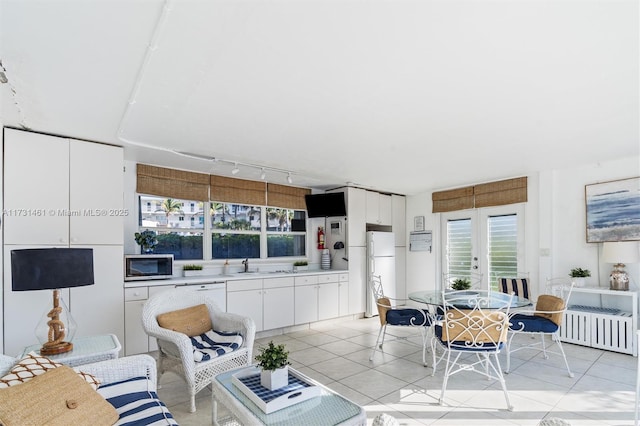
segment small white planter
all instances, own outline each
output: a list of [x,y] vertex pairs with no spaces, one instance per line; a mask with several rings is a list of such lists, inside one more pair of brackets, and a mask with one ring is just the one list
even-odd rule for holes
[[305,265],[301,266],[293,266],[293,271],[295,272],[308,271],[308,265]]
[[575,287],[584,287],[585,285],[585,281],[586,281],[584,277],[572,277],[572,279],[571,279],[574,284]]
[[288,365],[273,371],[267,370],[261,370],[261,384],[262,386],[271,390],[275,390],[279,389],[288,385]]
[[205,271],[203,270],[183,270],[183,275],[184,277],[199,276],[205,275]]

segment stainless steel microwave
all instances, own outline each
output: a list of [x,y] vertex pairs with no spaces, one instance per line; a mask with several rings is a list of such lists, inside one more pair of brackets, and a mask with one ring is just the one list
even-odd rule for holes
[[124,269],[125,281],[145,280],[156,279],[165,279],[173,277],[173,266],[174,256],[171,254],[144,254],[142,255],[125,255]]

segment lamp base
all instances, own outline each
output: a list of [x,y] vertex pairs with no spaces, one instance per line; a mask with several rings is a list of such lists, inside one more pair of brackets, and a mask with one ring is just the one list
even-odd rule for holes
[[625,265],[619,263],[614,265],[614,268],[610,274],[609,280],[610,282],[610,289],[620,291],[629,291],[629,277],[627,273],[623,269]]
[[55,355],[68,352],[73,349],[73,344],[70,342],[61,342],[49,345],[45,344],[40,350],[40,354],[46,356],[51,355]]

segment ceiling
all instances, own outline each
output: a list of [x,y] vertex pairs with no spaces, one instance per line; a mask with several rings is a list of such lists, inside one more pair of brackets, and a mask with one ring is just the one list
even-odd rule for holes
[[[0,59],[7,82],[0,85],[2,125],[125,146],[126,159],[217,174],[229,174],[234,162],[240,162],[237,177],[260,180],[260,167],[266,167],[266,180],[284,184],[286,174],[271,169],[292,172],[293,184],[323,189],[347,184],[407,195],[578,165],[640,155],[639,116],[639,11],[635,0],[209,0],[0,0]],[[177,151],[195,154],[208,160],[173,153]]]

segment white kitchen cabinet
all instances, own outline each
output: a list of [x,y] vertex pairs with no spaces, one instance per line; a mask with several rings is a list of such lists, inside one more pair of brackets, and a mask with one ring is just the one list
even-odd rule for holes
[[5,187],[4,191],[5,223],[4,244],[58,245],[63,244],[123,244],[123,217],[128,212],[123,212],[123,149],[119,147],[80,141],[28,132],[6,129],[4,143],[4,171]]
[[366,270],[366,247],[349,247],[349,314],[360,314],[365,312],[365,297],[367,289]]
[[[9,254],[11,249],[27,248],[80,247],[94,249],[95,285],[64,291],[66,302],[78,326],[77,336],[114,333],[120,339],[124,338],[123,259],[123,153],[122,148],[10,129],[5,129],[3,144],[4,216],[4,252]],[[4,303],[3,324],[20,324],[21,335],[7,333],[3,342],[5,354],[34,343],[35,336],[23,330],[34,330],[30,325],[33,321],[37,322],[50,302],[40,306],[31,302],[47,292],[13,292],[11,288],[10,269],[10,256],[4,257],[5,279],[3,286]],[[77,202],[72,206],[71,199],[86,200],[88,204]],[[95,201],[104,196],[105,204]],[[103,212],[102,205],[110,207]]]
[[174,288],[174,285],[153,285],[155,286],[144,287],[124,288],[125,297],[124,310],[125,330],[124,349],[125,356],[149,352],[158,350],[157,342],[155,338],[147,335],[142,325],[142,313],[144,305],[148,298],[160,292],[166,291]]
[[4,205],[5,215],[3,216],[4,244],[27,244],[64,245],[69,244],[69,216],[65,215],[69,208],[69,143],[68,139],[5,128],[4,147]]
[[72,315],[79,326],[75,337],[108,334],[115,334],[121,343],[125,341],[124,322],[124,309],[122,288],[123,252],[123,245],[95,245],[93,246],[73,246],[83,248],[92,248],[94,259],[94,285],[74,288],[70,289],[69,307]]
[[148,287],[140,287],[138,288],[129,288],[125,289],[124,317],[125,319],[125,339],[124,352],[126,356],[143,353],[149,352],[149,337],[145,332],[142,325],[142,315],[143,307],[148,297]]
[[407,221],[406,216],[406,200],[404,196],[398,195],[391,195],[392,207],[392,231],[394,232],[395,240],[395,247],[402,247],[406,246],[406,225]]
[[252,279],[250,280],[241,280],[229,281],[227,284],[227,310],[228,312],[250,317],[254,320],[256,327],[256,331],[261,331],[264,329],[263,324],[263,291],[262,289],[263,279]]
[[318,320],[323,320],[339,317],[339,274],[328,274],[318,276]]
[[346,192],[347,200],[347,240],[345,244],[348,246],[366,246],[366,190],[355,188],[347,188]]
[[69,211],[73,213],[69,218],[69,235],[71,244],[109,244],[124,245],[123,221],[125,216],[135,213],[124,211],[123,190],[123,148],[108,145],[69,140]]
[[338,316],[344,316],[349,314],[349,274],[345,273],[341,273],[339,276],[339,284],[338,282],[339,291]]
[[366,222],[371,224],[392,226],[392,200],[391,195],[383,194],[372,191],[366,191]]
[[318,321],[318,275],[310,275],[306,276],[295,277],[295,325]]
[[407,298],[406,285],[406,247],[395,247],[395,270],[396,292],[396,296],[399,298]]
[[263,282],[263,322],[264,330],[268,330],[278,328],[290,326],[294,324],[294,281],[293,277],[284,277],[282,278],[266,278]]

